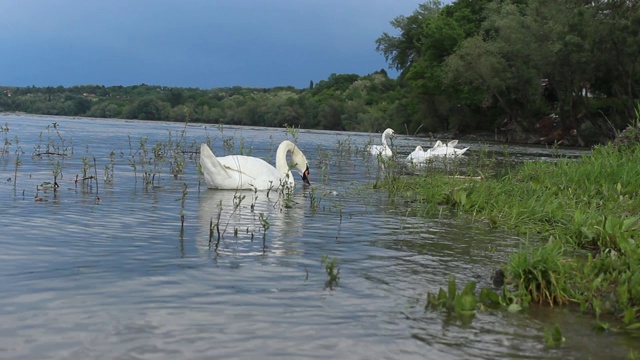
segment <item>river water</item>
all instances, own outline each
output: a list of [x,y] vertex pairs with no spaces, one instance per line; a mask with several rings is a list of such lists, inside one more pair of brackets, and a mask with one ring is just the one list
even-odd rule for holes
[[[188,154],[183,172],[174,178],[168,161],[140,164],[144,147],[152,160],[155,144],[182,141],[186,150],[195,150],[198,144],[209,141],[215,154],[243,152],[272,161],[278,143],[295,135],[283,129],[189,125],[174,123],[42,117],[4,114],[0,119],[4,125],[0,164],[0,359],[236,359],[240,358],[443,359],[620,359],[640,350],[636,340],[620,335],[595,333],[591,317],[556,309],[534,307],[518,313],[494,310],[479,312],[471,324],[460,324],[438,311],[425,310],[426,294],[446,287],[451,273],[460,285],[475,279],[480,287],[492,287],[491,275],[524,240],[501,231],[443,215],[428,219],[407,216],[396,204],[390,205],[385,192],[372,186],[379,174],[378,165],[361,150],[368,143],[379,143],[379,134],[300,131],[295,138],[311,165],[311,187],[303,187],[299,180],[291,197],[263,193],[208,190],[198,173],[196,157]],[[563,156],[576,157],[586,151],[578,149],[554,149],[461,141],[459,147],[470,146],[467,156],[473,158],[475,152],[491,153],[506,163]],[[393,143],[402,158],[417,145],[429,146],[431,140],[399,135]],[[557,324],[561,327],[567,343],[551,350],[545,346],[544,331]],[[336,259],[341,272],[338,284],[328,283],[322,258]],[[154,173],[152,185],[144,186],[143,171]],[[84,169],[100,181],[81,180]],[[211,224],[219,224],[221,235],[210,231]],[[53,192],[54,172],[59,187]]]

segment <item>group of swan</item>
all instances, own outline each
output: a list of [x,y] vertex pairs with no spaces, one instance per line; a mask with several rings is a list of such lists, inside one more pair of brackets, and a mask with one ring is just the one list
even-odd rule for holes
[[426,150],[424,150],[421,146],[417,146],[415,150],[406,158],[406,161],[413,164],[420,164],[425,162],[429,159],[436,157],[453,157],[462,155],[470,148],[468,147],[460,149],[455,148],[459,140],[452,140],[445,144],[438,140],[433,147]]
[[[291,169],[296,169],[302,176],[302,180],[309,185],[309,166],[305,156],[299,148],[292,141],[285,140],[279,146],[276,153],[276,167],[259,158],[241,155],[231,155],[217,158],[206,144],[201,144],[200,163],[208,188],[217,189],[236,189],[263,190],[276,189],[280,187],[294,188],[294,179]],[[291,167],[287,161],[287,154],[290,154],[292,162]]]
[[[309,167],[306,157],[298,147],[291,141],[285,140],[279,146],[276,153],[276,167],[259,158],[241,155],[231,155],[217,158],[206,144],[201,144],[200,159],[201,168],[208,188],[216,189],[249,190],[263,190],[276,189],[280,187],[294,188],[294,179],[291,169],[297,170],[305,183],[309,185]],[[453,140],[444,145],[439,139],[433,147],[426,150],[419,146],[406,158],[407,162],[414,164],[424,163],[429,159],[435,157],[451,157],[463,155],[469,148],[455,149],[459,140]],[[387,143],[387,138],[395,135],[394,130],[387,128],[382,134],[382,145],[370,145],[367,150],[373,155],[388,159],[393,156],[392,150]],[[289,154],[292,161],[290,165],[286,159]]]
[[[459,149],[455,148],[459,140],[452,140],[445,144],[438,140],[432,148],[425,150],[421,146],[417,146],[415,150],[406,158],[406,161],[413,164],[418,164],[426,162],[428,159],[436,157],[453,157],[463,155],[470,147]],[[367,149],[372,155],[381,157],[385,159],[389,159],[393,156],[393,152],[387,143],[387,137],[393,137],[395,134],[394,129],[388,128],[382,133],[381,141],[383,145],[370,145]]]

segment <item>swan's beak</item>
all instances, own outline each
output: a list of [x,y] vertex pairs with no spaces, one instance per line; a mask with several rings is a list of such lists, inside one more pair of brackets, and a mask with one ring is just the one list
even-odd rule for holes
[[308,177],[309,175],[310,174],[308,164],[306,168],[307,169],[303,172],[302,176],[302,180],[303,180],[305,184],[310,185],[310,182]]

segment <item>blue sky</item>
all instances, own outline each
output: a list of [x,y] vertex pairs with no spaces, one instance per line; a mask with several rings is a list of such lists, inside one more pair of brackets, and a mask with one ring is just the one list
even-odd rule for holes
[[21,1],[4,1],[0,9],[0,85],[19,86],[68,86],[90,84],[125,86],[139,84],[208,88],[235,86],[265,87],[284,86],[307,87],[310,80],[317,82],[325,79],[332,73],[365,75],[388,66],[382,54],[375,51],[375,40],[384,32],[397,33],[389,23],[395,16],[411,14],[423,0],[110,0],[25,0]]

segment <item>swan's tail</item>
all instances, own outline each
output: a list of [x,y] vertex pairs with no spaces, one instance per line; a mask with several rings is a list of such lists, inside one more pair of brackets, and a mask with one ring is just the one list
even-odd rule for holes
[[200,157],[200,163],[203,174],[208,187],[212,188],[215,187],[214,174],[229,176],[227,169],[223,165],[216,157],[208,146],[204,142],[201,146]]

